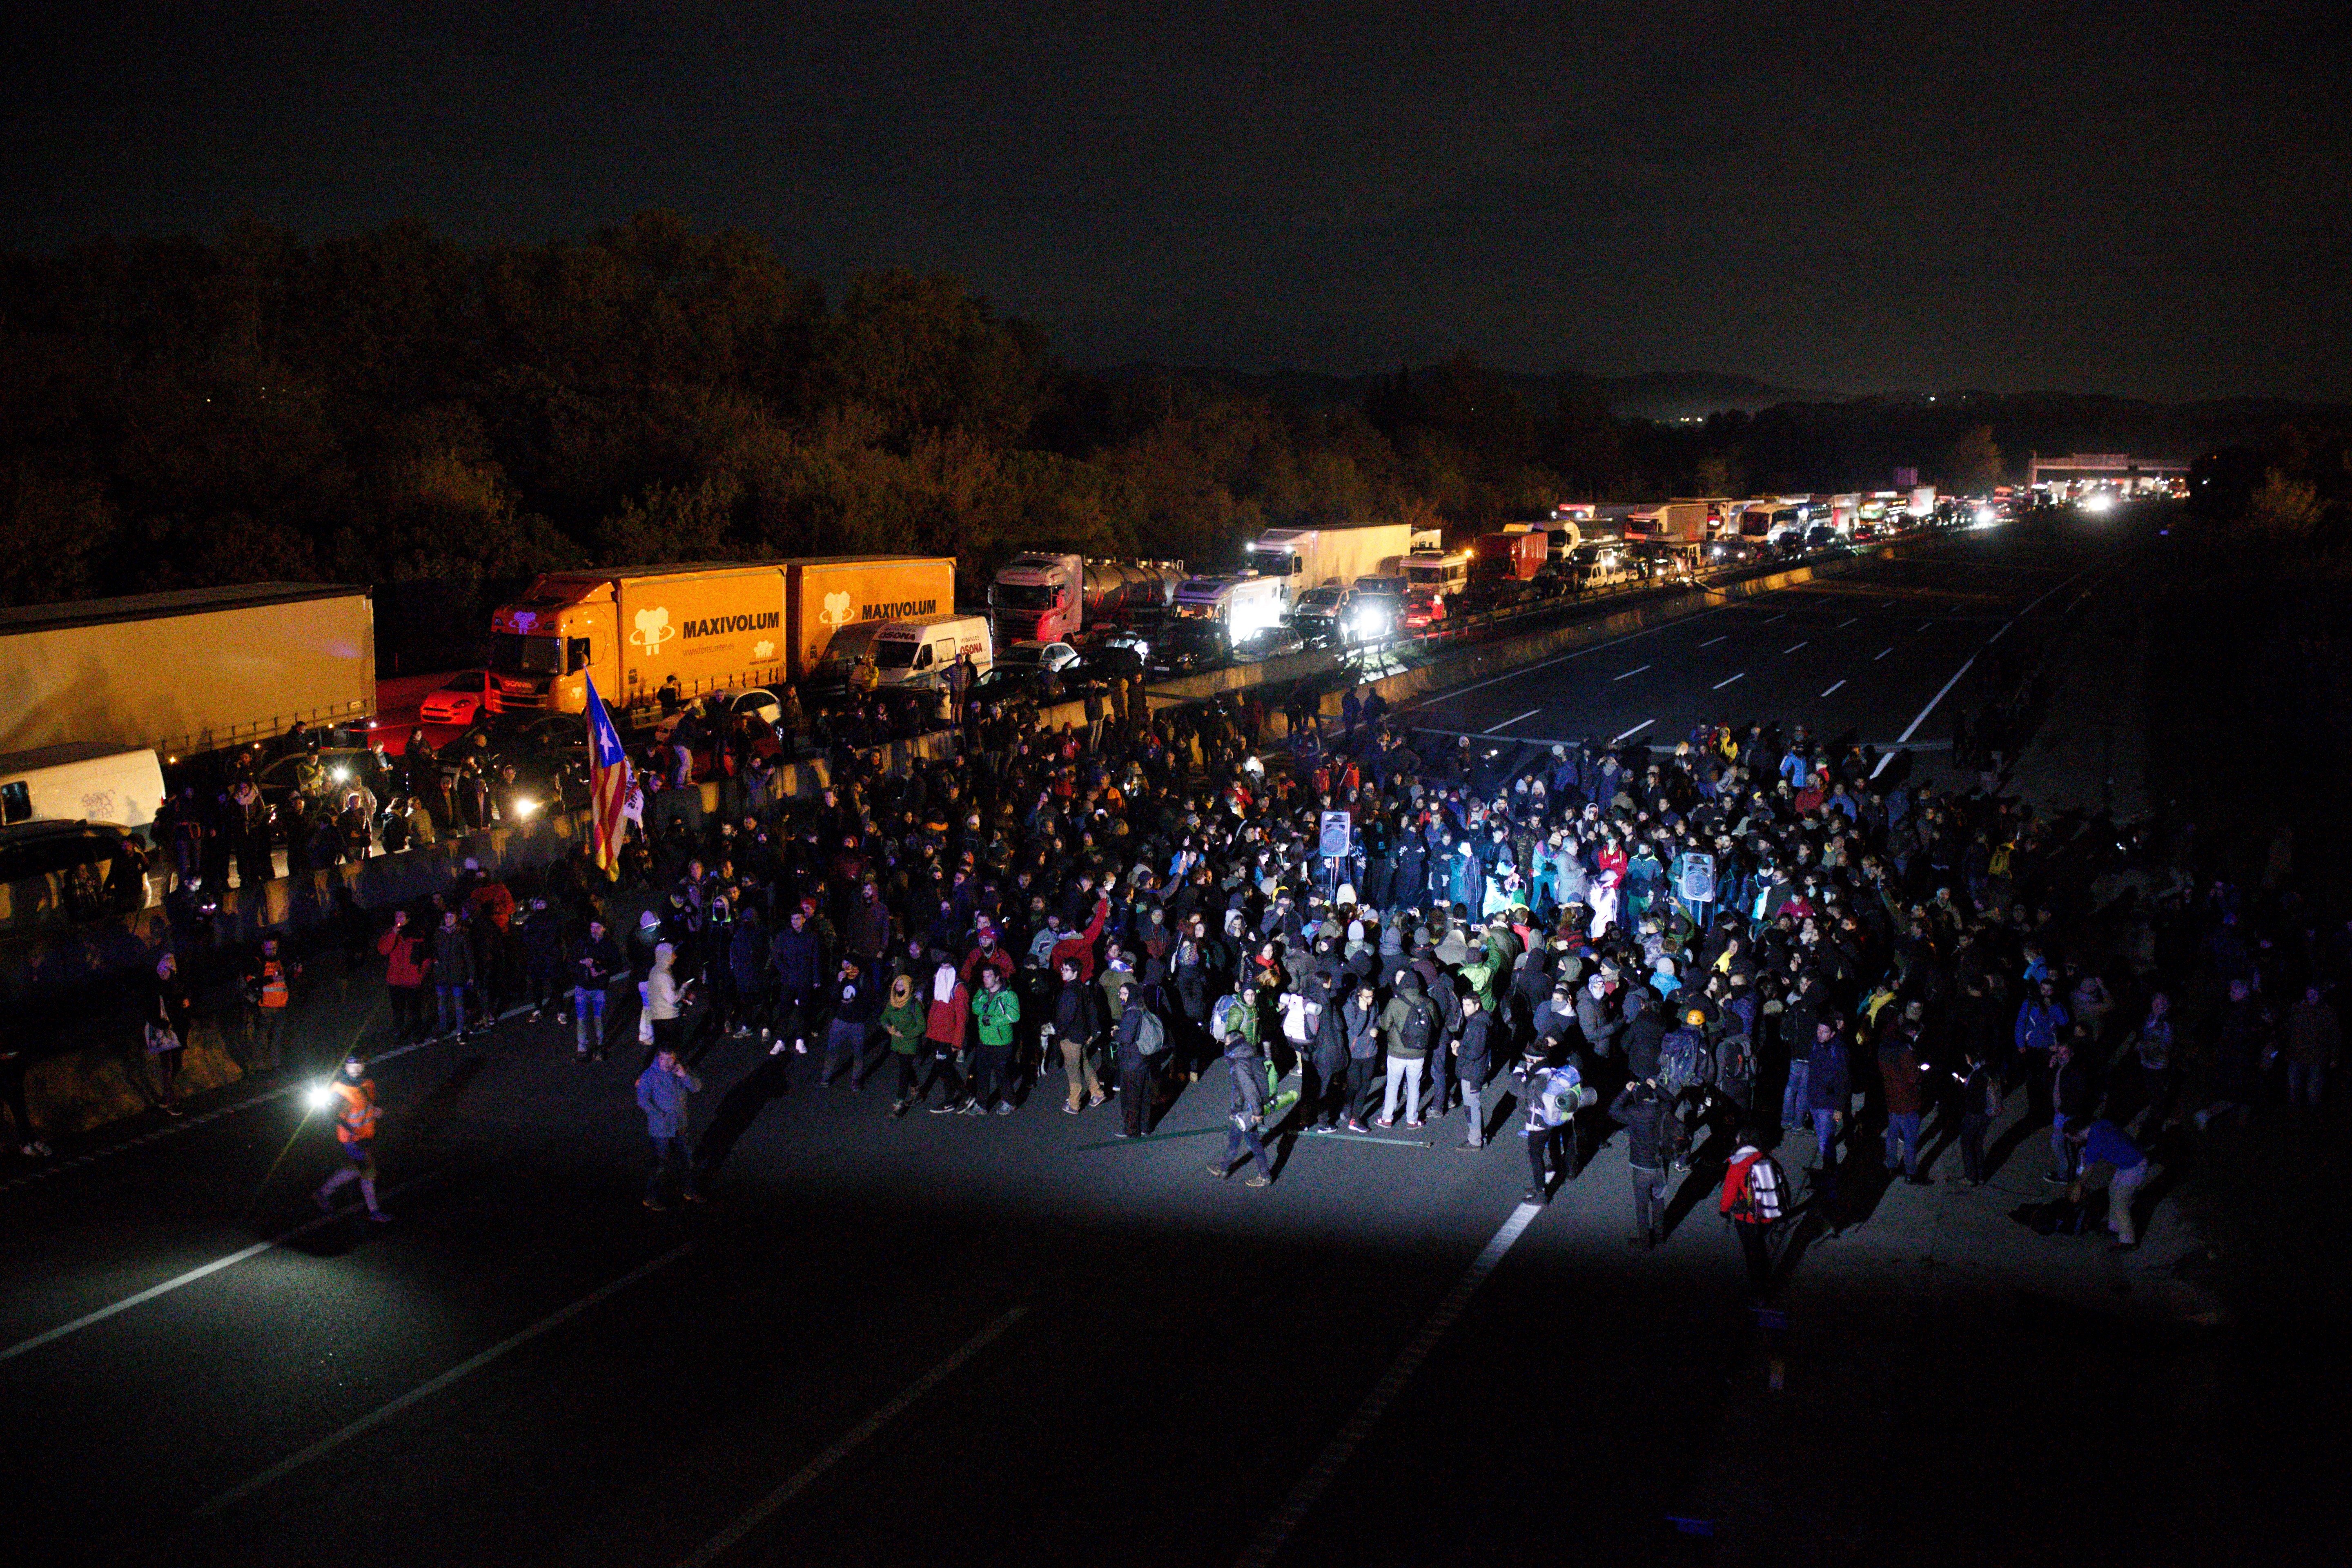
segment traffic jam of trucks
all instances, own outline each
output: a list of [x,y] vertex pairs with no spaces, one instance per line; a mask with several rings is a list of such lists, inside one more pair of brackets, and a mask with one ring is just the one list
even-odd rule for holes
[[1895,490],[1753,498],[1678,498],[1653,506],[1565,502],[1448,548],[1437,529],[1403,522],[1261,531],[1231,574],[1188,573],[1182,562],[1091,560],[1075,552],[1024,552],[986,584],[984,611],[959,606],[953,557],[862,555],[565,571],[542,574],[490,616],[487,662],[446,678],[402,718],[378,710],[373,596],[366,587],[271,583],[0,611],[0,889],[29,874],[68,872],[119,888],[165,805],[167,778],[202,775],[239,756],[267,798],[340,784],[404,745],[412,726],[518,737],[548,799],[568,805],[585,774],[583,714],[591,683],[631,737],[662,735],[689,706],[775,721],[793,688],[804,711],[825,710],[854,692],[932,702],[953,676],[1035,696],[1131,669],[1172,676],[1307,647],[1383,646],[1610,584],[1655,582],[1868,543],[1937,522],[1985,526],[1999,506],[1916,486]]

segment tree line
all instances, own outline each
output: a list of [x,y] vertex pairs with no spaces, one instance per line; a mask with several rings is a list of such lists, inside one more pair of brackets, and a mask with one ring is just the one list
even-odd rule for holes
[[412,222],[315,243],[249,224],[218,238],[107,241],[54,256],[0,255],[0,599],[9,605],[267,579],[455,583],[482,597],[538,571],[581,565],[866,552],[956,554],[969,582],[1025,546],[1230,564],[1243,538],[1262,527],[1407,520],[1470,532],[1562,500],[1869,486],[1904,460],[1973,487],[2004,472],[1992,426],[1948,414],[1931,429],[1809,405],[1672,426],[1619,418],[1568,377],[1547,400],[1466,357],[1379,379],[1357,407],[1301,407],[1181,372],[1106,377],[1059,364],[1038,327],[1001,317],[960,281],[898,270],[860,276],[832,300],[754,237],[650,212],[578,241],[466,247]]

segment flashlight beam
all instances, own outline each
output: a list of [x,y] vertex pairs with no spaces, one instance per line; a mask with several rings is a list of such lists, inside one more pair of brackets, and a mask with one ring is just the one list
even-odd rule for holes
[[[342,1221],[346,1215],[320,1215],[273,1237],[251,1245],[0,1351],[0,1362],[10,1360],[62,1339],[146,1302],[182,1289],[263,1253]],[[439,1178],[438,1171],[386,1190],[382,1195],[388,1198],[412,1192]]]
[[394,1418],[411,1406],[446,1389],[489,1363],[551,1330],[688,1254],[695,1245],[688,1241],[582,1298],[374,1410],[239,1485],[218,1495],[197,1510],[197,1518],[213,1516],[356,1437]]

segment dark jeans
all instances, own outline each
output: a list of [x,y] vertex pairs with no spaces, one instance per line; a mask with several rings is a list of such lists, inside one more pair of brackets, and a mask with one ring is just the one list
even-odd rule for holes
[[1807,1119],[1805,1104],[1809,1076],[1809,1060],[1790,1061],[1787,1085],[1782,1098],[1781,1121],[1784,1129],[1792,1129],[1804,1124]]
[[683,1192],[691,1195],[696,1190],[693,1168],[688,1157],[687,1141],[683,1136],[651,1137],[654,1152],[654,1162],[648,1179],[646,1193],[646,1201],[657,1203],[663,1200],[666,1179],[674,1167]]
[[430,1010],[426,999],[428,994],[424,987],[394,985],[387,988],[393,1037],[396,1043],[407,1044],[422,1036],[428,1026]]
[[1002,1045],[981,1044],[975,1051],[975,1068],[972,1078],[973,1092],[982,1103],[1013,1104],[1014,1081],[1013,1064],[1013,1045],[1008,1042]]
[[1979,1114],[1965,1114],[1960,1120],[1958,1140],[1962,1156],[1964,1175],[1971,1184],[1982,1184],[1990,1178],[1984,1141],[1990,1125],[1990,1118]]
[[835,1018],[828,1026],[825,1052],[820,1076],[820,1084],[830,1084],[836,1076],[836,1064],[845,1058],[853,1085],[862,1085],[865,1073],[865,1047],[868,1025]]
[[914,1091],[916,1099],[927,1099],[932,1083],[944,1079],[946,1085],[946,1103],[954,1104],[967,1098],[971,1091],[967,1079],[958,1065],[958,1054],[950,1046],[926,1038],[920,1043],[919,1058],[924,1068],[919,1088]]
[[1272,1175],[1271,1164],[1259,1131],[1255,1122],[1235,1121],[1229,1126],[1228,1142],[1221,1165],[1223,1171],[1229,1172],[1244,1150],[1256,1160],[1261,1173],[1270,1180]]
[[1449,1108],[1454,1083],[1454,1060],[1449,1047],[1442,1045],[1432,1047],[1428,1058],[1428,1113],[1431,1118],[1442,1117]]
[[1139,1136],[1146,1131],[1154,1096],[1150,1061],[1134,1050],[1122,1048],[1118,1054],[1118,1086],[1123,1131],[1130,1136]]
[[1359,1122],[1369,1121],[1375,1113],[1384,1085],[1384,1068],[1381,1057],[1351,1058],[1349,1068],[1348,1088],[1345,1097],[1351,1119]]
[[1905,1113],[1889,1112],[1884,1136],[1884,1157],[1885,1167],[1891,1172],[1899,1164],[1906,1177],[1917,1177],[1918,1172],[1921,1115],[1915,1111]]
[[1312,1094],[1302,1089],[1301,1114],[1303,1122],[1331,1128],[1339,1125],[1349,1110],[1349,1062],[1344,1054],[1331,1055],[1317,1054],[1309,1063],[1310,1077],[1302,1075]]
[[1632,1164],[1630,1169],[1638,1232],[1654,1242],[1662,1236],[1666,1206],[1667,1177],[1663,1170]]
[[1531,1184],[1538,1190],[1549,1190],[1547,1161],[1563,1181],[1573,1180],[1577,1173],[1577,1142],[1575,1122],[1571,1120],[1558,1126],[1530,1131],[1527,1136],[1531,1172]]

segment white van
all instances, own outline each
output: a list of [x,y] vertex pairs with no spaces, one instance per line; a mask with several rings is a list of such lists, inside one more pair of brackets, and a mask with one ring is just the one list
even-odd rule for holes
[[165,794],[160,763],[154,751],[100,742],[68,742],[0,757],[0,826],[37,820],[84,821],[143,831],[149,829]]
[[984,616],[943,615],[916,619],[883,622],[875,627],[869,649],[877,668],[877,687],[934,689],[943,682],[945,671],[961,655],[969,660],[973,679],[988,672],[993,667],[993,642],[990,620]]

